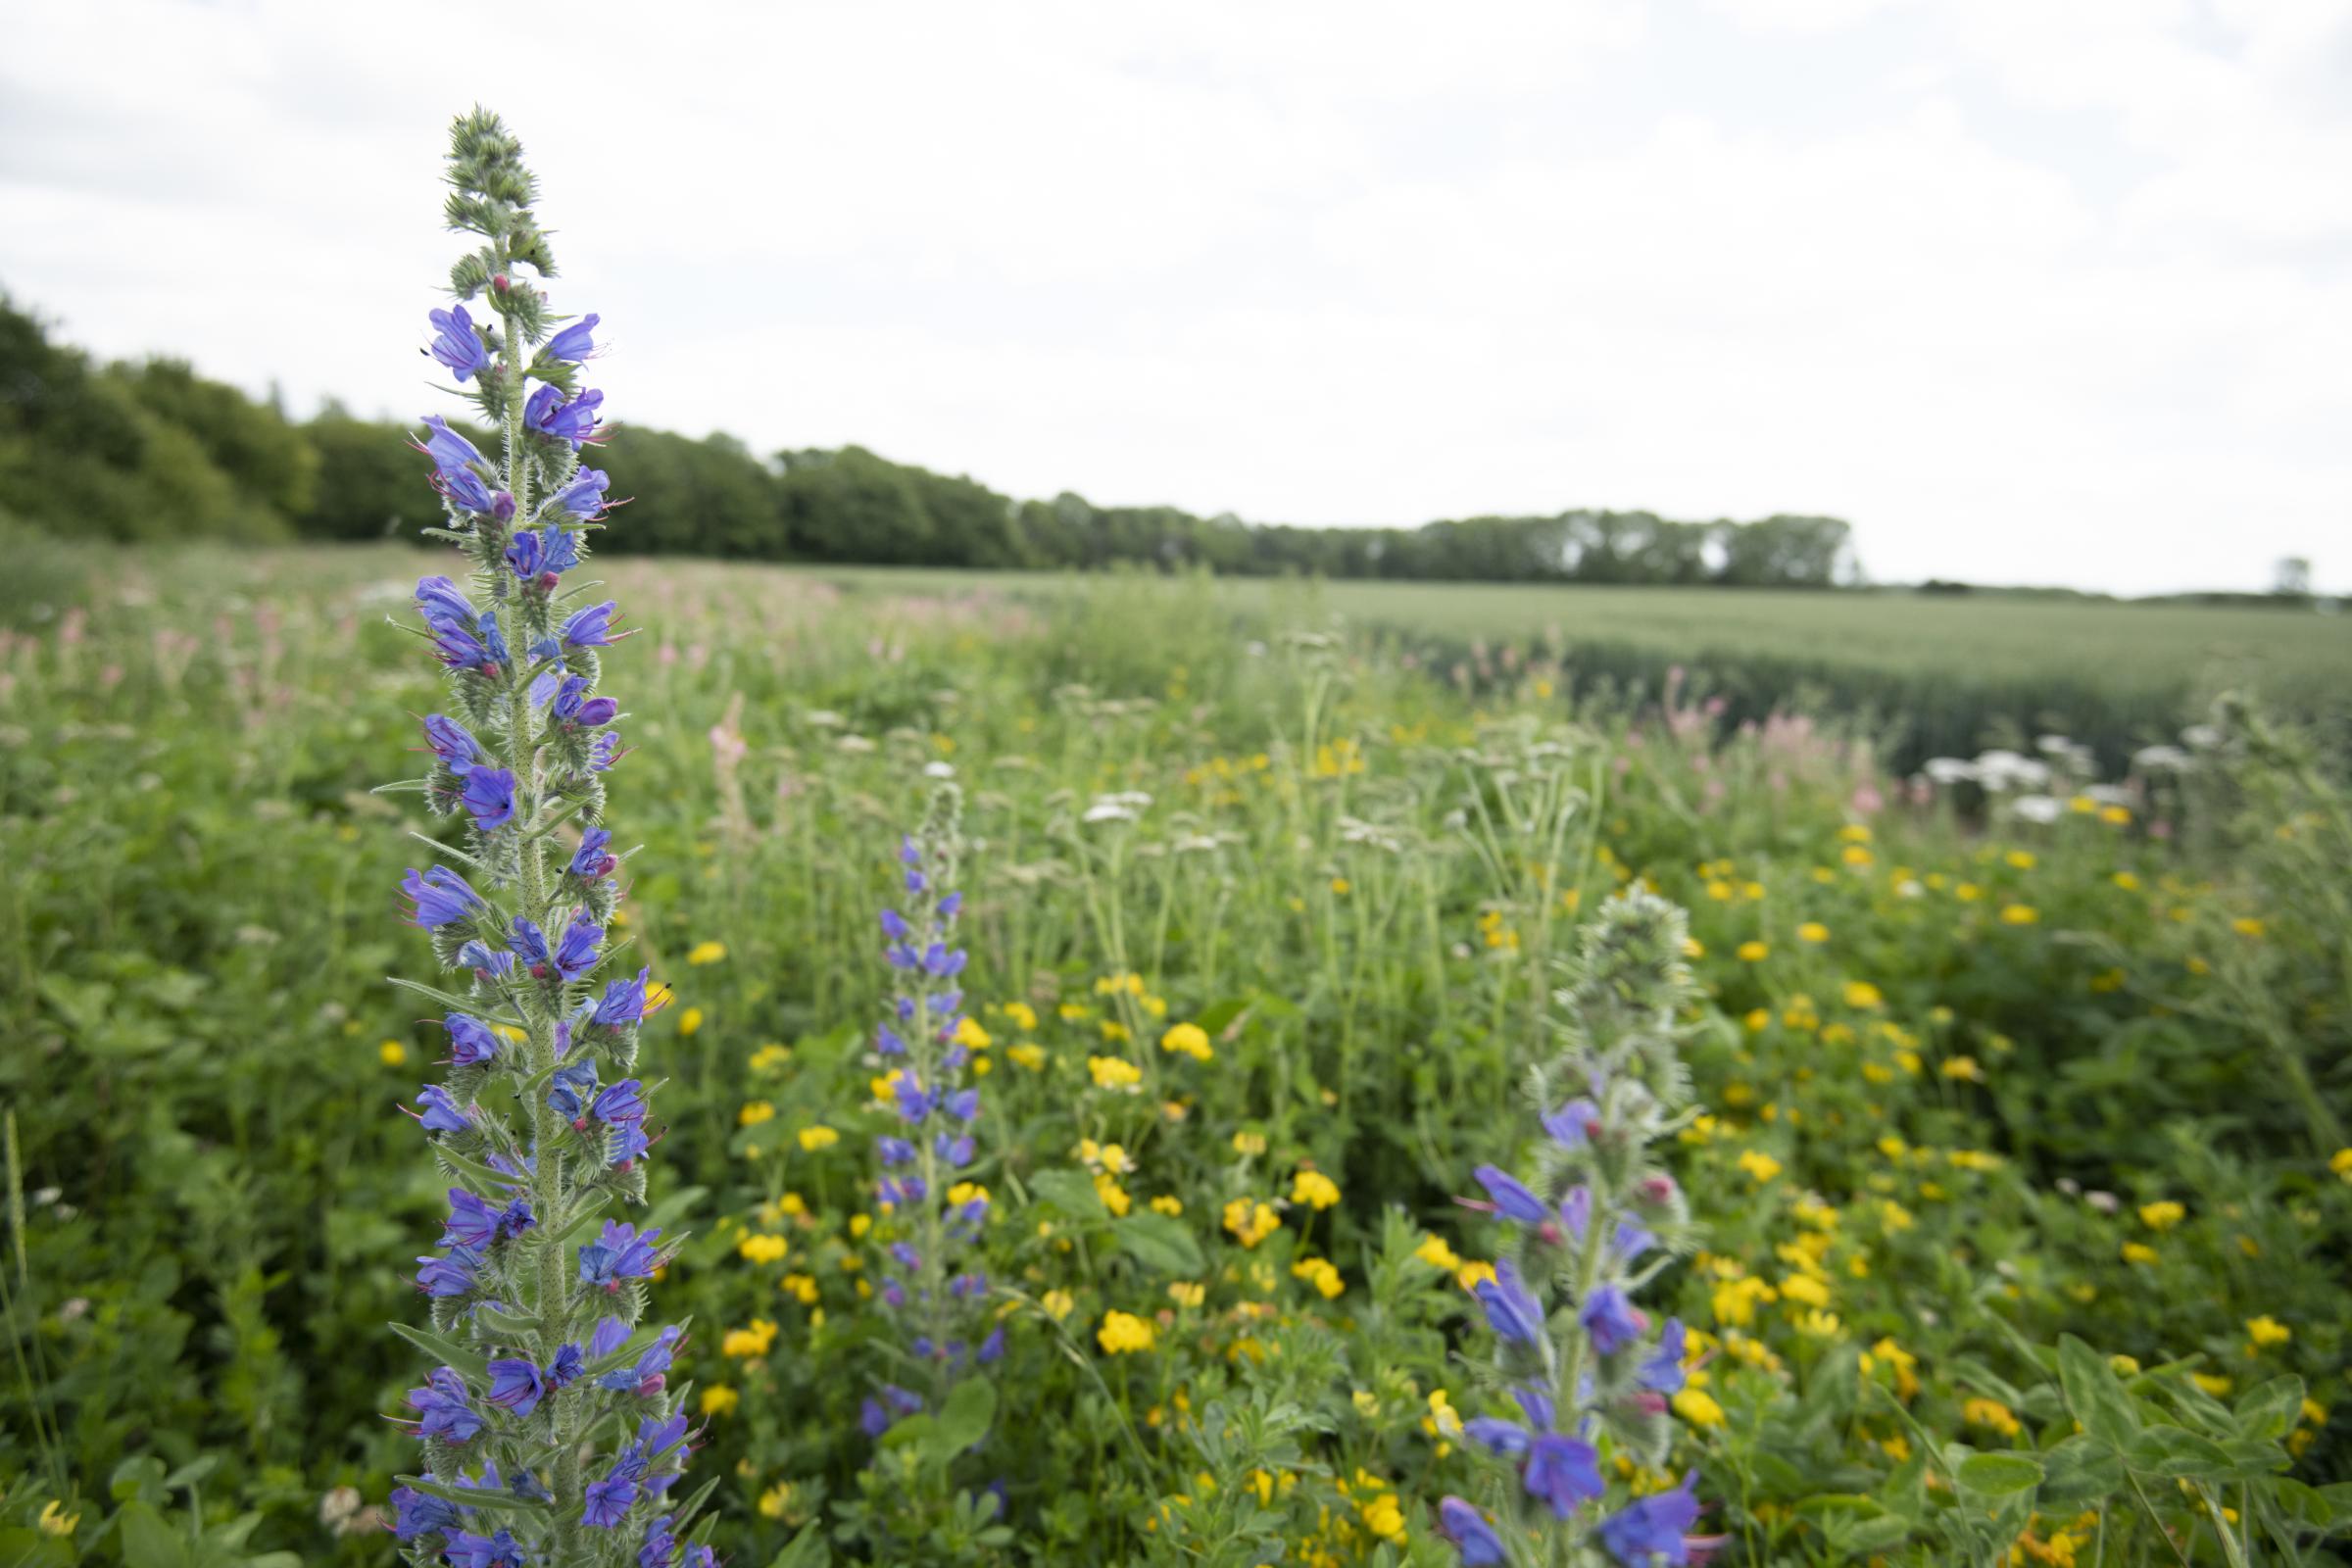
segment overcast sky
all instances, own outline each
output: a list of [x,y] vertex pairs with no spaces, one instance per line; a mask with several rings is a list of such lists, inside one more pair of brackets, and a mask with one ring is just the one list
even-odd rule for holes
[[444,122],[476,99],[508,116],[543,176],[563,309],[601,311],[616,349],[596,367],[617,417],[777,448],[853,443],[1006,489],[1305,523],[1388,523],[1596,505],[1700,517],[1812,511],[1850,518],[1872,576],[2070,583],[2125,590],[2267,585],[2276,557],[2315,557],[2323,585],[2352,589],[2352,0],[1765,0],[1124,4],[377,5],[0,3],[0,285],[106,356],[167,352],[308,412],[323,397],[401,416],[441,410],[416,350],[456,239],[436,229]]

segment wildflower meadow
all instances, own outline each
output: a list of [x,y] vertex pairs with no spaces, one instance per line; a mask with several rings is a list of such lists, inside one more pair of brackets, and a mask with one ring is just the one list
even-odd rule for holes
[[1303,585],[1234,600],[1211,578],[1098,576],[1029,592],[977,575],[907,582],[628,556],[630,474],[604,466],[606,344],[594,255],[550,254],[570,191],[539,192],[510,128],[478,110],[453,128],[448,220],[460,259],[418,336],[446,399],[413,426],[415,478],[443,514],[420,538],[350,548],[28,546],[0,631],[0,967],[7,1238],[0,1255],[0,1567],[1140,1565],[2311,1565],[2352,1562],[2352,805],[2327,738],[2234,694],[2094,748],[2018,714],[1897,771],[1868,714],[1790,703],[1748,715],[1692,678],[1594,681],[1568,643],[1428,648],[1363,630]]

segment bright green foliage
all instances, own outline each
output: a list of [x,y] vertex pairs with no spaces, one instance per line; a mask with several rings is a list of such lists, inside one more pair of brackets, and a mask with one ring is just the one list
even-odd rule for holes
[[[1572,669],[1496,653],[1470,680],[1209,584],[1099,581],[1061,598],[905,576],[598,559],[598,571],[653,631],[630,646],[631,753],[614,777],[642,850],[621,927],[677,1000],[645,1025],[668,1127],[652,1223],[694,1233],[658,1295],[696,1330],[676,1375],[694,1384],[721,1554],[750,1568],[878,1556],[879,1535],[841,1534],[875,1453],[856,1420],[894,1341],[858,1286],[877,1274],[871,1152],[879,931],[898,835],[947,765],[965,794],[967,993],[983,1033],[993,1301],[1008,1338],[984,1448],[1004,1486],[1004,1519],[938,1518],[947,1551],[1013,1563],[1449,1563],[1430,1510],[1479,1473],[1457,1422],[1489,1411],[1455,1354],[1485,1342],[1462,1288],[1472,1167],[1518,1150],[1517,1089],[1544,1037],[1550,967],[1609,893],[1644,880],[1690,912],[1695,1120],[1664,1150],[1706,1239],[1642,1297],[1704,1336],[1666,1468],[1693,1465],[1728,1563],[2032,1563],[2063,1534],[2078,1567],[2341,1561],[2351,1466],[2352,1181],[2279,1063],[2300,1061],[2322,1109],[2352,1103],[2352,1023],[2334,775],[2234,714],[2192,784],[2031,824],[1906,803],[1834,716],[1724,737],[1568,693]],[[0,646],[0,1095],[17,1116],[24,1200],[0,1241],[0,1561],[384,1563],[366,1520],[415,1451],[389,1425],[416,1363],[380,1326],[416,1310],[404,1269],[443,1203],[400,1110],[441,1034],[383,980],[413,955],[383,891],[410,861],[377,780],[417,771],[384,713],[430,710],[437,687],[395,616],[428,557],[385,548],[68,554]]]

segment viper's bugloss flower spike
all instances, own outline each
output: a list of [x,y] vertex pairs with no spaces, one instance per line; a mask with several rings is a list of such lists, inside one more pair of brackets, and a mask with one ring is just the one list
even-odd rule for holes
[[956,1080],[968,1067],[968,1054],[956,1037],[965,1024],[959,993],[934,983],[963,970],[966,958],[954,934],[962,900],[953,891],[962,851],[960,794],[952,783],[935,790],[919,830],[903,836],[896,852],[906,906],[878,911],[883,956],[893,983],[889,1021],[876,1026],[877,1052],[896,1064],[879,1093],[904,1126],[875,1140],[876,1193],[887,1207],[886,1252],[894,1267],[881,1278],[877,1298],[899,1318],[906,1349],[931,1376],[928,1397],[890,1384],[861,1407],[860,1425],[868,1436],[879,1437],[901,1418],[944,1403],[954,1385],[1003,1355],[1004,1338],[986,1318],[987,1275],[958,1263],[978,1240],[992,1208],[987,1190],[957,1174],[978,1154],[969,1129],[984,1109],[981,1092]]
[[[614,644],[615,603],[558,611],[558,580],[585,556],[583,524],[603,516],[610,479],[575,457],[598,434],[604,393],[571,391],[572,366],[597,352],[593,315],[548,338],[549,303],[518,271],[554,272],[522,150],[495,116],[476,110],[453,126],[446,220],[481,243],[451,270],[452,306],[431,313],[431,351],[494,439],[495,458],[439,415],[411,443],[428,457],[443,518],[428,534],[457,546],[462,564],[416,582],[416,614],[449,684],[447,710],[424,718],[427,806],[464,835],[442,863],[409,871],[401,884],[406,919],[425,931],[444,974],[426,989],[446,1001],[447,1075],[403,1108],[420,1124],[449,1199],[433,1251],[416,1260],[437,1342],[464,1348],[408,1394],[409,1426],[422,1441],[419,1473],[392,1493],[391,1528],[411,1568],[660,1568],[710,1563],[705,1515],[662,1504],[686,1462],[689,1425],[667,1377],[680,1330],[641,1331],[648,1287],[677,1244],[614,1214],[646,1203],[649,1102],[636,1062],[651,975],[606,975],[616,865],[602,775],[621,754],[596,650]],[[560,849],[552,830],[566,820],[580,832],[576,850]]]
[[1493,1164],[1473,1172],[1497,1219],[1494,1275],[1474,1288],[1494,1339],[1492,1388],[1518,1405],[1526,1424],[1486,1414],[1463,1421],[1471,1445],[1503,1468],[1494,1524],[1459,1497],[1441,1503],[1441,1527],[1466,1566],[1513,1562],[1506,1542],[1534,1542],[1534,1560],[1590,1566],[1610,1560],[1634,1568],[1692,1562],[1715,1543],[1689,1535],[1699,1511],[1690,1477],[1676,1492],[1611,1504],[1609,1480],[1598,1461],[1604,1434],[1620,1460],[1654,1467],[1664,1460],[1672,1438],[1667,1396],[1684,1387],[1688,1334],[1671,1318],[1656,1335],[1632,1297],[1647,1277],[1639,1262],[1656,1250],[1687,1255],[1697,1242],[1680,1188],[1654,1158],[1690,1101],[1689,1078],[1678,1052],[1693,991],[1682,958],[1686,927],[1681,909],[1639,890],[1606,904],[1587,930],[1573,987],[1558,993],[1560,1051],[1531,1074],[1536,1126],[1528,1179]]

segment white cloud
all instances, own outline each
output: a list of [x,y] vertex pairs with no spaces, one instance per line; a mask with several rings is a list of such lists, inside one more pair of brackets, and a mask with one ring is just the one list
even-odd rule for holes
[[1703,515],[1824,510],[1851,517],[1875,572],[2114,585],[2260,584],[2278,554],[2317,556],[2325,581],[2351,584],[2352,410],[2352,0],[2086,1],[1710,0],[1704,5],[899,6],[568,7],[513,21],[475,7],[138,6],[101,1],[23,12],[0,69],[0,281],[104,353],[175,352],[227,378],[401,414],[431,408],[414,344],[452,243],[431,228],[440,126],[474,98],[500,108],[530,143],[566,270],[559,302],[602,311],[621,350],[599,367],[620,412],[654,425],[730,429],[763,448],[854,441],[1029,495],[1060,489],[1297,522],[1379,522],[1596,503]]

